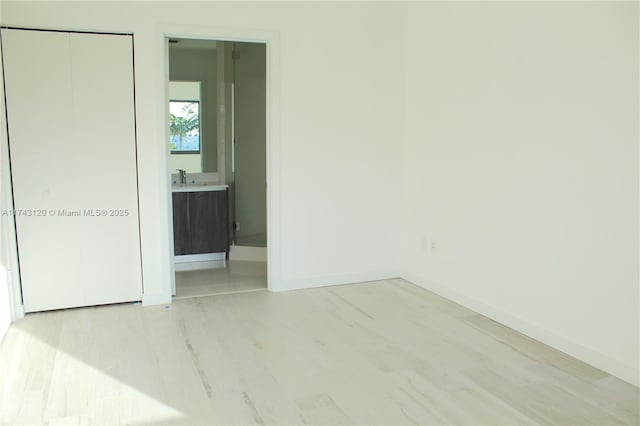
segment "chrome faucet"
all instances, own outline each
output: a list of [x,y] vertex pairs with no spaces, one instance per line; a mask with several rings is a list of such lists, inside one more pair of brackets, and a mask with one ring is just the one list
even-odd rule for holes
[[177,169],[177,170],[179,174],[179,183],[182,184],[186,184],[186,170],[184,169]]

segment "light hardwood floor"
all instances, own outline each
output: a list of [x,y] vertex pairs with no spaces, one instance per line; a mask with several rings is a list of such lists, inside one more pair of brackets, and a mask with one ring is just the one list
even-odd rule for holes
[[12,325],[0,348],[0,421],[5,424],[154,424],[325,424],[397,425],[412,424],[526,425],[535,424],[576,425],[638,425],[639,389],[403,280],[384,281],[281,293],[255,292],[178,300],[169,307],[143,307],[135,304],[79,309],[30,315]]
[[175,299],[202,296],[209,296],[213,295],[262,290],[267,290],[267,262],[229,261],[226,266],[222,267],[182,271],[176,272],[176,292]]

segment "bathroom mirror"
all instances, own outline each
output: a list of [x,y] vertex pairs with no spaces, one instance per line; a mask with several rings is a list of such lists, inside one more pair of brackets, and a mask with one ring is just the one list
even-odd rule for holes
[[201,40],[169,40],[169,110],[170,116],[169,141],[171,173],[176,173],[176,169],[184,169],[188,173],[217,173],[217,123],[216,110],[217,54],[215,41]]
[[[170,115],[169,126],[169,142],[171,155],[170,159],[172,172],[182,169],[189,173],[201,173],[205,171],[203,156],[204,151],[202,134],[201,95],[201,82],[180,82],[170,81],[170,92],[169,111]],[[212,148],[216,149],[215,143]]]

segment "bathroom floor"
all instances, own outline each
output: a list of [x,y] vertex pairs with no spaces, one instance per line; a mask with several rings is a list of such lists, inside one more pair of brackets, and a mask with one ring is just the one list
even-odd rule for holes
[[184,271],[176,271],[176,294],[173,299],[189,298],[192,297],[234,293],[264,290],[267,288],[267,262],[229,261],[226,267]]

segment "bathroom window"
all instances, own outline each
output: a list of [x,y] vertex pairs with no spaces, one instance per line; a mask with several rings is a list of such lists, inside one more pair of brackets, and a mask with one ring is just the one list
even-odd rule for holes
[[200,102],[197,100],[170,100],[170,136],[171,152],[174,154],[195,154],[200,153]]

